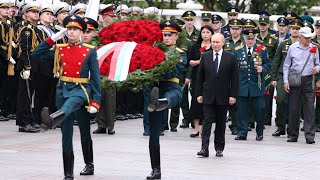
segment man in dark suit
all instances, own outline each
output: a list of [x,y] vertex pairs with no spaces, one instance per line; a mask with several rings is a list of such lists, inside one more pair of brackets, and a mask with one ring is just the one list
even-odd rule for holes
[[236,58],[232,53],[227,52],[222,49],[225,40],[223,35],[220,33],[215,33],[211,39],[213,51],[210,51],[202,54],[200,66],[199,67],[197,85],[197,99],[199,103],[203,103],[204,118],[204,122],[202,134],[202,150],[196,154],[205,157],[209,157],[209,141],[211,132],[212,124],[215,120],[216,124],[214,142],[217,157],[222,157],[225,144],[225,126],[226,128],[225,119],[229,105],[235,104],[238,91],[239,77],[238,66]]

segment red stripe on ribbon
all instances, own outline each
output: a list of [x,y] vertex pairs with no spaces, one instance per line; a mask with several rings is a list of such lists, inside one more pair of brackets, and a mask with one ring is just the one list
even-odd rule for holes
[[120,53],[120,51],[123,46],[126,42],[121,42],[113,48],[111,49],[114,49],[114,53],[111,60],[110,69],[108,79],[110,80],[114,80],[115,72],[116,72],[117,60]]

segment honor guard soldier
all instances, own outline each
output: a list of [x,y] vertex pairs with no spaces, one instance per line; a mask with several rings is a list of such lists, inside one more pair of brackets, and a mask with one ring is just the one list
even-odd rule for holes
[[83,42],[89,44],[91,44],[92,40],[92,39],[95,35],[95,30],[98,28],[98,24],[96,20],[95,22],[95,20],[91,18],[85,17],[84,20],[86,22],[87,26],[87,28],[83,34],[82,39]]
[[[40,115],[43,107],[49,107],[50,111],[53,112],[55,111],[55,89],[57,81],[57,78],[54,78],[53,69],[53,63],[48,61],[44,62],[39,61],[35,61],[34,65],[32,67],[32,71],[34,75],[32,81],[34,82],[35,88],[34,116],[37,124],[41,124],[41,119]],[[52,5],[47,3],[42,3],[40,10],[40,21],[37,26],[37,28],[43,31],[45,35],[45,38],[49,37],[55,34],[52,26],[53,20],[52,18],[53,14]]]
[[201,16],[201,26],[208,25],[212,27],[211,18],[212,14],[211,16],[211,13],[202,13]]
[[251,101],[254,106],[255,119],[257,123],[256,130],[256,140],[260,142],[263,138],[264,117],[265,113],[265,102],[264,98],[265,90],[265,76],[269,71],[271,67],[268,55],[266,48],[262,45],[258,46],[256,42],[256,36],[257,30],[255,29],[244,30],[244,39],[245,43],[243,46],[239,46],[235,48],[235,55],[238,61],[239,67],[240,78],[239,83],[239,89],[237,101],[238,113],[238,123],[237,136],[234,140],[246,140],[248,131],[248,124],[249,120],[248,115],[249,114],[248,109],[249,101]]
[[[85,164],[85,168],[80,173],[80,175],[94,175],[92,143],[90,132],[90,124],[89,113],[96,113],[100,106],[100,100],[101,96],[100,91],[100,73],[98,65],[96,49],[93,46],[80,42],[80,35],[86,30],[87,26],[84,20],[78,16],[67,16],[62,23],[68,29],[64,29],[42,42],[33,53],[33,57],[40,61],[54,61],[54,72],[60,75],[56,90],[56,105],[59,110],[49,115],[48,108],[43,108],[41,115],[43,129],[50,129],[55,127],[61,123],[63,160],[65,180],[69,180],[73,179],[74,156],[72,139],[73,133],[73,120],[68,116],[74,112],[78,121],[81,137],[81,142],[84,160]],[[64,36],[65,31],[68,35],[68,44],[57,44],[55,52],[49,51],[58,40]]]
[[85,16],[86,11],[87,7],[87,5],[82,3],[78,3],[78,4],[74,6],[70,12],[70,15],[76,15],[82,18],[86,17]]
[[0,116],[0,121],[7,121],[12,115],[14,108],[12,108],[13,103],[9,102],[14,100],[12,99],[6,99],[11,96],[12,96],[11,92],[13,89],[14,82],[10,82],[15,73],[14,70],[14,66],[17,62],[12,58],[16,56],[15,49],[11,46],[13,46],[12,42],[14,34],[13,25],[9,19],[9,14],[10,0],[0,0],[0,25],[1,29],[0,42],[0,55],[1,59],[0,64],[0,111],[1,109]]
[[[278,40],[276,36],[270,32],[270,22],[269,18],[270,14],[268,12],[264,11],[258,14],[260,15],[259,22],[259,32],[257,38],[258,39],[262,41],[262,45],[266,47],[267,49],[271,65],[272,65],[272,61],[276,52],[278,45]],[[270,93],[265,95],[266,105],[265,125],[271,125],[272,114],[274,87],[270,86],[269,87],[269,88],[265,90]],[[270,84],[271,80],[270,75],[266,74],[267,79],[266,80],[266,85]]]
[[[238,19],[238,13],[240,12],[239,8],[235,7],[236,6],[232,6],[230,7],[226,10],[227,14],[228,21],[234,19]],[[223,26],[221,30],[222,34],[224,34],[225,38],[229,37],[230,35],[230,30],[229,32],[230,27],[228,23],[227,25]]]
[[109,25],[114,22],[117,18],[116,11],[115,13],[116,7],[117,6],[113,4],[110,4],[106,5],[104,9],[99,12],[100,16],[101,15],[103,22],[101,26],[102,27],[108,26]]
[[129,9],[127,5],[123,4],[122,4],[118,5],[118,6],[115,11],[116,11],[116,13],[121,20],[126,19],[128,14],[128,9]]
[[279,44],[284,40],[290,38],[290,33],[288,32],[289,26],[288,28],[289,22],[285,17],[281,17],[277,19],[278,26],[278,30],[276,36],[278,39],[278,44]]
[[288,39],[283,40],[279,45],[275,55],[272,63],[271,80],[271,85],[277,88],[277,96],[276,101],[277,105],[276,112],[276,122],[277,130],[271,135],[274,136],[278,136],[285,135],[286,131],[286,122],[288,119],[288,94],[284,91],[283,72],[283,64],[285,59],[287,55],[288,50],[291,44],[298,41],[299,37],[299,30],[303,25],[301,21],[297,19],[296,19],[292,21],[291,20],[289,29],[290,31],[291,37]]
[[19,15],[19,5],[17,4],[21,3],[21,2],[14,0],[10,0],[9,15],[10,19],[12,19],[13,23],[16,24],[20,21],[21,21],[21,17],[17,15]]
[[[242,34],[241,36],[242,31],[242,27],[243,23],[241,20],[237,19],[231,19],[233,20],[229,20],[230,34],[229,38],[226,39],[224,47],[224,50],[228,52],[234,53],[236,47],[240,47],[244,45],[244,40]],[[237,135],[237,105],[235,104],[233,105],[231,105],[229,109],[229,121],[231,117],[231,120],[233,122],[229,125],[232,135]]]
[[[63,23],[64,19],[69,15],[69,6],[68,4],[64,2],[59,2],[61,3],[56,3],[54,7],[54,16],[56,17],[57,21],[54,26],[55,32],[58,32],[64,28]],[[66,36],[59,40],[61,43],[65,43],[67,42],[67,38]]]
[[37,46],[45,39],[45,35],[43,31],[37,28],[37,22],[39,18],[40,5],[35,2],[30,2],[24,6],[22,10],[25,16],[27,21],[24,27],[20,29],[18,34],[20,34],[19,38],[20,52],[20,57],[17,69],[20,73],[19,82],[19,87],[17,101],[19,102],[17,105],[17,122],[19,126],[19,132],[40,132],[40,127],[35,120],[33,116],[32,103],[32,99],[33,93],[35,89],[35,83],[32,79],[36,79],[33,68],[37,66],[35,59],[31,56]]
[[179,103],[181,99],[181,87],[179,83],[179,78],[182,70],[187,62],[186,53],[182,50],[176,47],[175,45],[178,38],[178,34],[181,30],[180,26],[170,20],[160,22],[160,27],[163,33],[163,44],[167,46],[169,51],[177,51],[181,56],[178,63],[173,71],[163,75],[163,79],[159,83],[157,86],[151,85],[146,88],[144,93],[145,99],[150,99],[144,106],[144,111],[147,111],[149,114],[150,132],[149,145],[149,149],[152,171],[150,175],[146,179],[161,179],[160,156],[160,148],[159,137],[162,130],[162,121],[165,109],[170,108],[176,107]]

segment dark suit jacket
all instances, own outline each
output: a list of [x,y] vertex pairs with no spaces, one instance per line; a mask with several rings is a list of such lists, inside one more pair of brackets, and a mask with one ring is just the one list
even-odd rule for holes
[[203,104],[208,104],[225,105],[229,105],[229,97],[233,97],[236,98],[238,93],[239,77],[238,66],[236,58],[233,54],[225,51],[223,51],[218,71],[218,73],[214,72],[213,51],[209,51],[202,54],[201,61],[199,66],[197,84],[197,96],[203,96]]

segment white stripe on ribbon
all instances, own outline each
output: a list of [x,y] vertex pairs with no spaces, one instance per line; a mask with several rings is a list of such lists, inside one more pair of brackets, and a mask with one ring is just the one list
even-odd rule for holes
[[138,43],[132,42],[126,42],[121,49],[118,57],[117,60],[116,73],[115,71],[114,81],[122,81],[126,80],[127,77],[129,72],[130,63],[132,55],[133,52],[137,44]]

